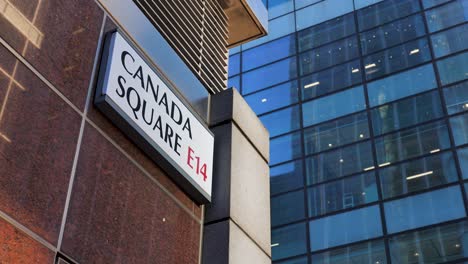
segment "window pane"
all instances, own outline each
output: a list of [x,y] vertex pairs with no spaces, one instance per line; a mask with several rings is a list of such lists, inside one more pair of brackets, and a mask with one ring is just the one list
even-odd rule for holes
[[293,0],[269,0],[268,3],[268,11],[269,19],[271,19],[285,14],[293,11],[294,9],[294,5]]
[[240,85],[240,77],[239,75],[234,77],[229,77],[228,82],[228,88],[233,88],[233,87],[239,90],[241,88]]
[[307,257],[303,257],[301,258],[292,259],[288,260],[279,262],[275,262],[274,264],[308,264],[308,260]]
[[296,132],[288,135],[273,139],[270,142],[270,165],[273,165],[282,162],[297,158],[302,154],[301,145],[301,141],[300,132]]
[[303,126],[309,126],[332,119],[359,111],[365,109],[366,105],[362,85],[351,89],[311,101],[303,104]]
[[268,35],[252,41],[246,43],[242,45],[242,49],[245,50],[262,44],[276,39],[290,34],[294,32],[295,22],[295,13],[291,13],[286,15],[273,19],[268,22]]
[[258,115],[295,103],[298,101],[298,86],[297,81],[293,81],[288,83],[282,84],[266,90],[250,95],[243,97],[249,105],[254,111]]
[[375,4],[384,0],[354,0],[355,8],[356,10],[359,9],[363,8],[367,6]]
[[298,255],[306,253],[307,249],[306,242],[306,223],[301,223],[299,224],[291,225],[286,227],[272,230],[271,241],[272,245],[274,245],[272,248],[272,260],[276,260],[284,258]]
[[428,64],[423,66],[390,76],[373,82],[368,84],[369,99],[371,107],[389,102],[408,96],[428,90],[435,88],[437,85],[432,64]]
[[366,171],[364,170],[374,165],[370,141],[368,141],[328,152],[311,157],[306,159],[306,172],[308,184],[314,184],[333,179],[358,172]]
[[296,77],[297,75],[296,62],[296,58],[292,57],[266,66],[243,74],[242,79],[243,93],[245,94],[249,93],[283,82],[287,81]]
[[366,242],[346,247],[325,252],[320,254],[312,255],[312,263],[315,264],[382,264],[387,264],[386,258],[385,247],[383,240],[379,240],[377,241]]
[[381,166],[389,165],[397,161],[403,160],[422,155],[436,152],[450,147],[450,142],[447,127],[443,121],[436,122],[415,128],[408,129],[376,139],[375,144],[377,154],[378,164]]
[[406,264],[415,263],[421,263],[430,264],[443,263],[466,257],[467,247],[466,243],[468,231],[468,226],[466,222],[461,222],[437,227],[411,233],[407,233],[393,237],[389,241],[392,263]]
[[409,98],[373,109],[372,112],[372,119],[374,131],[374,135],[378,135],[400,129],[437,118],[442,117],[443,113],[440,98],[438,91],[432,91],[434,92],[427,93],[414,97]]
[[468,78],[468,52],[466,52],[461,54],[444,59],[437,62],[437,65],[442,85],[444,85],[463,80]]
[[459,146],[468,143],[468,114],[463,114],[465,115],[462,115],[450,118],[450,122],[455,142],[455,145]]
[[401,43],[405,42],[418,37],[422,36],[426,33],[422,16],[418,14],[400,20],[389,23],[375,29],[364,32],[360,34],[361,48],[364,55]]
[[463,178],[466,179],[468,179],[468,148],[458,149],[457,153],[459,160],[461,170]]
[[324,0],[295,0],[295,8],[298,9],[299,9],[306,6],[319,2],[320,2]]
[[451,1],[449,0],[423,0],[423,5],[425,9],[441,4],[445,2]]
[[380,236],[382,235],[381,219],[378,206],[373,206],[323,218],[311,221],[309,225],[310,229],[311,251],[315,251],[340,245],[368,239]]
[[240,55],[238,54],[234,55],[229,57],[229,65],[228,70],[229,76],[232,76],[240,73]]
[[323,1],[305,8],[301,9],[296,12],[297,20],[296,24],[297,31],[323,22],[337,17],[353,11],[353,0],[326,0],[328,1]]
[[269,132],[271,137],[286,133],[300,128],[299,106],[295,106],[289,108],[274,112],[260,117],[260,119]]
[[364,65],[367,80],[370,80],[404,69],[423,63],[431,59],[429,45],[426,39],[425,38],[407,43],[372,55],[364,58]]
[[362,77],[360,71],[360,64],[358,60],[347,63],[339,65],[329,69],[319,72],[313,74],[302,78],[301,81],[301,85],[303,93],[303,100],[309,99],[343,89],[350,86],[355,85],[362,82]]
[[449,87],[443,90],[447,108],[448,113],[450,114],[454,114],[460,112],[462,112],[468,110],[468,81],[466,82]]
[[271,198],[271,226],[275,226],[288,223],[299,220],[303,219],[305,217],[304,198],[304,191],[296,191]]
[[393,233],[425,226],[438,223],[463,217],[465,216],[465,211],[459,185],[455,186],[417,195],[389,202],[384,204],[387,227],[388,233]]
[[271,42],[242,52],[242,69],[244,72],[249,70],[266,64],[289,56],[295,53],[295,39],[294,35],[290,35]]
[[378,199],[375,173],[368,173],[347,178],[315,187],[309,188],[308,192],[309,210],[309,216],[312,217],[323,215],[336,211],[349,208],[377,201]]
[[435,9],[427,10],[425,14],[428,26],[430,32],[434,32],[463,22],[468,21],[468,2],[464,0],[458,0],[436,8]]
[[420,10],[419,2],[416,0],[388,0],[377,4],[363,8],[357,11],[358,13],[358,22],[360,31],[362,31],[391,21],[411,14],[416,12]]
[[314,72],[349,60],[358,57],[358,51],[357,40],[355,36],[349,38],[335,42],[307,52],[301,54],[299,59],[300,61],[300,74],[302,75]]
[[270,190],[271,196],[278,193],[287,191],[301,187],[304,183],[303,177],[302,160],[298,161],[288,163],[270,168]]
[[437,34],[431,36],[432,45],[434,50],[435,57],[439,57],[451,54],[468,48],[468,24],[460,26]]
[[382,195],[384,199],[430,188],[436,186],[454,182],[458,180],[456,169],[453,156],[451,152],[447,152],[441,154],[424,158],[401,164],[402,165],[387,167],[379,171],[381,183]]
[[327,123],[313,127],[304,130],[304,141],[305,153],[307,155],[333,148],[368,138],[369,134],[367,114],[365,112],[350,116],[349,116]]
[[325,44],[350,35],[355,33],[355,28],[354,17],[352,13],[347,15],[330,20],[321,24],[298,32],[299,51],[302,51]]

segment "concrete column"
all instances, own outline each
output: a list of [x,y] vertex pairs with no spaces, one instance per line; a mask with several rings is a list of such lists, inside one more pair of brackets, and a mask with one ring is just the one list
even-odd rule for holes
[[251,263],[260,264],[271,264],[269,177],[269,134],[258,118],[238,92],[232,88],[211,97],[211,130],[215,134],[214,167],[212,199],[212,204],[206,205],[202,260],[202,264],[247,264]]

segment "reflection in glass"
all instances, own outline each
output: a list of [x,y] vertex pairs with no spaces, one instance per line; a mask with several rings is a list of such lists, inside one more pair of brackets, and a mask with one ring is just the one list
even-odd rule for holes
[[229,57],[228,75],[231,76],[235,75],[240,73],[240,55],[238,54],[234,55]]
[[362,31],[371,28],[414,13],[420,10],[419,1],[415,0],[387,0],[377,4],[366,7],[361,9],[357,11],[358,15],[358,22],[360,31]]
[[421,227],[446,221],[460,218],[465,216],[465,211],[462,197],[459,185],[450,187],[401,199],[388,202],[384,204],[387,227],[388,233],[394,233],[410,229]]
[[368,90],[370,106],[375,106],[389,102],[408,96],[428,90],[435,88],[437,85],[432,64],[427,64],[422,66],[375,81],[368,84]]
[[288,193],[278,196],[272,197],[270,201],[271,203],[271,226],[275,226],[288,223],[299,220],[303,219],[305,217],[304,198],[304,191],[302,190],[300,191],[292,192]]
[[304,129],[304,142],[305,154],[307,155],[333,148],[368,138],[369,134],[367,114],[364,112],[342,118],[310,128]]
[[310,229],[311,251],[315,251],[327,248],[332,247],[381,236],[382,234],[380,211],[378,206],[372,206],[336,215],[326,217],[311,221],[309,224]]
[[366,105],[362,86],[353,88],[311,101],[307,102],[302,105],[303,109],[303,125],[308,126],[312,125],[342,116],[363,110],[365,109]]
[[228,86],[226,87],[231,88],[235,87],[238,91],[239,90],[241,89],[240,84],[240,75],[233,77],[229,77],[228,82]]
[[434,49],[434,53],[435,57],[439,57],[451,54],[468,48],[468,24],[464,24],[464,25],[441,32],[431,36],[432,45]]
[[462,175],[464,179],[468,179],[468,148],[464,148],[457,150],[457,153],[460,165]]
[[396,21],[392,22],[371,30],[361,33],[360,36],[361,47],[363,55],[365,55],[401,43],[411,40],[424,35],[426,33],[422,16],[418,14]]
[[268,3],[268,11],[269,19],[271,19],[285,14],[293,11],[294,9],[294,5],[293,0],[269,0]]
[[459,146],[468,143],[468,114],[463,114],[465,115],[461,115],[454,117],[450,118],[450,123],[452,130],[452,131],[454,137],[455,145]]
[[390,238],[389,242],[390,248],[390,252],[392,263],[404,264],[421,263],[430,264],[443,263],[456,260],[461,258],[468,257],[467,245],[468,237],[468,225],[465,221],[463,222],[436,227],[411,233],[407,233]]
[[271,137],[286,133],[300,128],[299,106],[295,106],[281,110],[265,115],[261,116],[260,119],[269,132]]
[[434,153],[438,151],[446,149],[450,147],[450,143],[448,131],[445,122],[440,121],[409,129],[375,139],[375,145],[378,163],[380,167],[386,166],[397,161],[403,160],[426,154]]
[[448,114],[453,114],[461,112],[468,110],[468,81],[462,83],[448,87],[443,90],[447,108]]
[[440,78],[442,85],[444,85],[463,80],[468,79],[468,52],[460,54],[438,61],[437,62],[437,66],[439,73]]
[[301,79],[302,94],[304,100],[313,98],[340,90],[347,87],[361,83],[362,81],[361,69],[359,60],[339,65],[329,69],[306,76]]
[[301,187],[304,183],[303,178],[302,159],[298,161],[295,161],[270,168],[270,194],[273,195],[278,193],[287,191]]
[[367,80],[371,80],[382,76],[423,63],[431,59],[429,45],[426,39],[425,38],[414,41],[395,47],[383,51],[364,58],[364,67]]
[[270,140],[270,165],[278,164],[278,163],[287,161],[293,159],[298,158],[301,154],[302,150],[301,149],[301,141],[300,132],[293,133]]
[[382,168],[379,173],[381,182],[382,196],[385,199],[413,192],[431,188],[432,187],[450,183],[458,180],[457,173],[453,156],[451,152],[446,152],[441,154],[427,157],[404,163],[400,165]]
[[468,21],[468,2],[465,0],[458,0],[430,10],[426,11],[425,14],[428,26],[430,32],[434,32],[463,22]]
[[293,81],[288,83],[282,84],[269,89],[258,92],[244,97],[246,101],[252,109],[258,115],[295,103],[298,101],[298,86],[297,81]]
[[425,9],[441,4],[447,2],[451,0],[423,0],[423,5]]
[[308,184],[314,184],[333,179],[358,172],[361,172],[369,170],[373,168],[373,159],[370,141],[365,142],[349,146],[336,150],[323,153],[306,159],[306,172]]
[[386,133],[420,123],[435,119],[443,116],[443,113],[440,98],[437,90],[429,93],[425,93],[421,95],[405,99],[376,108],[371,110],[372,116],[372,120],[374,131],[374,135],[378,135]]
[[307,250],[306,245],[306,223],[298,223],[300,224],[290,225],[285,227],[272,230],[271,234],[272,256],[272,260],[275,260],[298,255],[306,253]]
[[[345,14],[353,11],[353,0],[332,0],[322,1],[312,0],[314,2],[318,2],[318,3],[296,11],[297,20],[296,23],[296,29],[299,30],[310,27],[331,19],[341,16]],[[300,0],[296,0],[296,9],[303,5],[300,4],[306,2],[311,2],[311,0]]]
[[352,13],[341,17],[335,18],[323,23],[318,25],[298,32],[299,51],[303,51],[337,40],[355,33],[355,28],[354,17]]
[[377,201],[378,199],[377,188],[375,174],[372,172],[370,173],[358,175],[329,183],[310,188],[308,189],[309,212],[309,216],[313,217],[330,213],[336,211],[349,208]]
[[358,51],[357,40],[355,36],[341,40],[304,53],[300,54],[299,60],[300,64],[300,74],[302,75],[314,72],[352,59],[358,57]]
[[288,260],[279,262],[275,262],[275,264],[308,264],[308,261],[307,257],[303,257],[301,258],[290,259]]
[[374,241],[366,242],[346,247],[329,251],[319,254],[312,255],[312,263],[315,264],[374,264],[385,264],[387,263],[385,250],[385,246],[383,240]]
[[290,34],[294,32],[295,28],[295,13],[289,13],[289,14],[282,16],[276,18],[268,21],[268,34],[265,36],[258,39],[253,40],[242,45],[242,50],[246,50],[251,48],[276,39]]
[[295,39],[294,35],[290,35],[257,47],[247,50],[242,52],[242,69],[244,72],[249,70],[266,64],[274,61],[279,60],[295,53]]

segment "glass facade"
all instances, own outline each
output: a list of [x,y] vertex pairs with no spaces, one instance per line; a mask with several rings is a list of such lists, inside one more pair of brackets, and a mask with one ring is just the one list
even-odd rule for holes
[[468,0],[263,0],[270,12],[270,35],[241,46],[230,51],[229,82],[239,90],[270,132],[271,139],[270,178],[273,263],[283,264],[420,263],[468,263],[468,220],[467,216],[468,160]]

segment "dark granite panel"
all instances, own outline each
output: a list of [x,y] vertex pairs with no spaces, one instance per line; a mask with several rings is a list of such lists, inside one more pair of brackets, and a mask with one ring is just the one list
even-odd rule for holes
[[0,219],[0,263],[18,263],[31,264],[35,263],[39,264],[48,263],[53,263],[54,256],[54,252],[31,238],[2,219]]
[[[21,21],[11,22],[0,14],[0,36],[22,55],[72,102],[81,109],[83,109],[91,74],[103,17],[103,12],[94,1],[68,0],[42,0],[38,6],[38,0],[23,0],[13,3],[25,16],[19,16]],[[26,39],[25,28],[34,33]],[[30,15],[37,11],[37,16],[34,21]],[[42,34],[42,41],[35,41],[37,36]],[[29,46],[25,49],[27,39],[31,40]]]
[[[14,81],[0,73],[0,93],[1,99],[0,106],[3,111],[0,115],[0,202],[0,209],[51,243],[56,244],[58,237],[71,170],[80,127],[81,118],[78,114],[22,64],[18,63],[17,69]],[[0,59],[0,68],[4,60]]]
[[69,211],[62,248],[64,253],[81,263],[146,263],[183,264],[198,263],[200,231],[200,224],[181,208],[150,179],[145,175],[114,146],[88,123],[85,129]]

